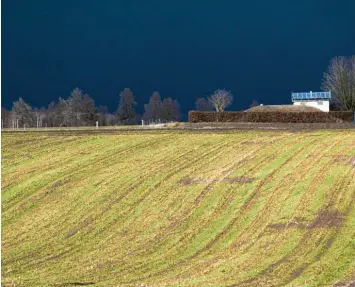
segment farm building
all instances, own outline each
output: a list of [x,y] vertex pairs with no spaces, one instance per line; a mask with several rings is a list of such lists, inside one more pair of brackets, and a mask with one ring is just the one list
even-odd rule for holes
[[331,92],[314,92],[310,91],[309,93],[292,93],[292,99],[293,105],[298,106],[302,106],[300,105],[306,106],[313,107],[325,112],[329,112],[329,105],[331,98]]

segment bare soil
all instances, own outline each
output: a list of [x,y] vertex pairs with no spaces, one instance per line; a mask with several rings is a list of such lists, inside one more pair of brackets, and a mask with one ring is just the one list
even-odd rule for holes
[[343,217],[341,213],[337,211],[330,211],[324,210],[319,212],[316,218],[309,224],[307,224],[307,220],[303,218],[296,218],[292,221],[288,223],[281,223],[269,224],[267,227],[271,229],[282,230],[288,228],[308,229],[323,228],[329,228],[338,227],[342,225],[343,221]]
[[322,228],[326,228],[337,227],[341,226],[343,222],[343,218],[341,213],[337,211],[331,211],[323,210],[325,211],[320,211],[315,219],[311,224],[307,226],[307,229]]
[[46,130],[40,129],[38,130],[34,129],[30,131],[25,131],[21,130],[17,131],[9,130],[3,130],[2,133],[18,133],[29,134],[38,133],[57,136],[60,135],[67,136],[90,135],[99,135],[122,134],[129,132],[130,134],[146,132],[147,133],[154,133],[157,131],[183,130],[203,132],[218,132],[238,130],[254,130],[277,131],[287,131],[291,132],[315,130],[338,130],[351,129],[355,130],[355,123],[255,123],[233,122],[219,122],[197,123],[181,122],[174,125],[167,125],[157,128],[137,126],[126,127],[115,128],[117,127],[96,129],[94,127],[91,129],[77,129],[73,128],[69,130],[48,129]]

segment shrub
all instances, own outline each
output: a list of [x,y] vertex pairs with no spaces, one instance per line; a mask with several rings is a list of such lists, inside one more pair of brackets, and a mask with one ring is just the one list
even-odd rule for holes
[[195,123],[198,122],[262,122],[266,123],[270,122],[277,123],[330,123],[349,122],[353,122],[354,118],[354,112],[342,112],[336,111],[328,112],[295,112],[291,113],[283,112],[221,112],[221,113],[206,111],[208,112],[200,111],[189,111],[189,122]]

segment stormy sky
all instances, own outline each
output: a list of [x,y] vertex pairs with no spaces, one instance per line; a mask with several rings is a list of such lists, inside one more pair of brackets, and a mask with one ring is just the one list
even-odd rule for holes
[[18,97],[22,97],[33,106],[47,106],[49,102],[60,97],[67,98],[75,87],[79,87],[93,97],[97,105],[107,105],[112,112],[117,108],[119,92],[127,87],[132,89],[139,105],[138,110],[143,112],[143,106],[155,90],[159,91],[162,97],[171,97],[179,100],[183,114],[194,108],[195,98],[208,95],[218,88],[230,90],[234,96],[233,110],[246,109],[254,99],[265,104],[289,104],[291,91],[319,91],[322,75],[332,57],[355,55],[355,0],[254,0],[246,1],[228,0],[180,1],[138,0],[63,0],[59,1],[37,0],[2,0],[2,106],[9,108]]

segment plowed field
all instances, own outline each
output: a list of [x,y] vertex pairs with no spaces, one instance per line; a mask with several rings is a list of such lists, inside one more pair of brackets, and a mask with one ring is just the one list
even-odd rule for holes
[[178,131],[124,131],[107,134],[19,132],[2,133],[2,286],[231,286],[354,286],[355,282],[355,132],[350,130],[294,132],[281,131],[239,131],[220,132]]

